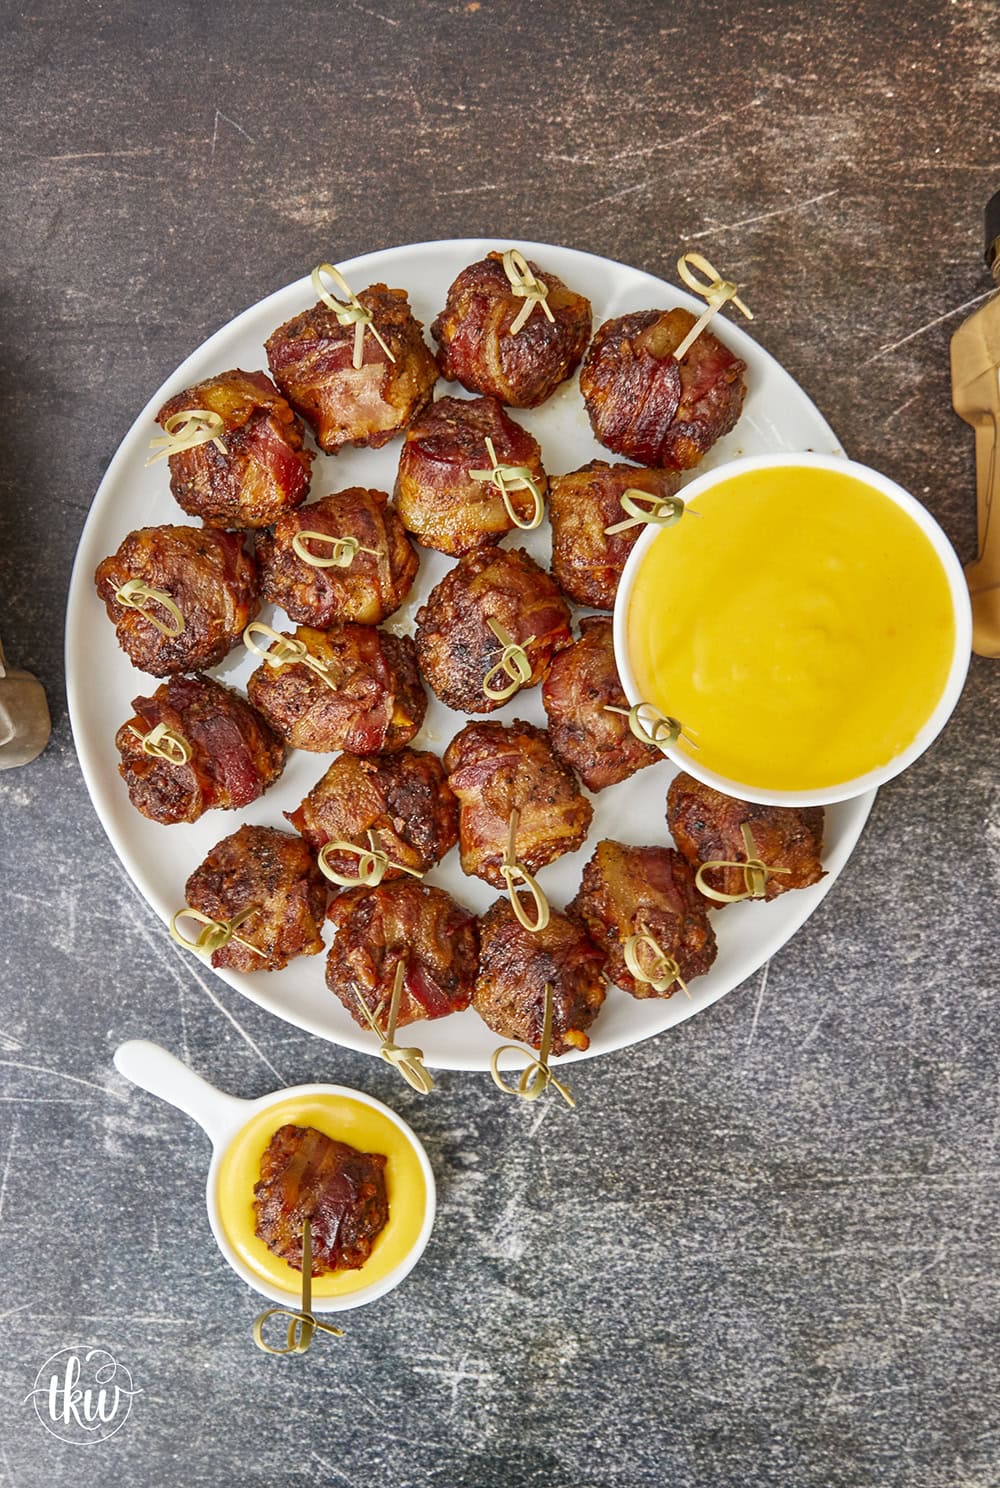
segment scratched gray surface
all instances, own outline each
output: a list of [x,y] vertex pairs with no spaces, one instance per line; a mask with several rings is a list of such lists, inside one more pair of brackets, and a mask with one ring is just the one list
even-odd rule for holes
[[[198,1485],[299,1483],[749,1488],[990,1488],[1000,1482],[997,1404],[996,910],[1000,855],[997,735],[1000,664],[977,660],[954,722],[926,759],[883,793],[853,864],[820,912],[755,981],[662,1040],[574,1072],[579,1111],[504,1103],[481,1078],[450,1076],[422,1103],[387,1070],[297,1033],[179,959],[122,874],[88,802],[74,756],[61,689],[61,613],[74,546],[99,477],[136,410],[184,355],[233,314],[319,260],[434,236],[496,234],[562,241],[667,274],[681,245],[699,246],[751,288],[758,334],[822,406],[850,449],[922,495],[966,558],[974,545],[971,439],[949,410],[947,337],[987,284],[980,261],[980,208],[1000,180],[997,104],[1000,11],[983,4],[675,4],[388,0],[323,7],[77,7],[44,1],[6,10],[4,51],[2,465],[0,624],[10,656],[46,679],[56,721],[52,746],[32,768],[0,775],[4,947],[0,1047],[0,1482],[7,1488],[62,1484]],[[349,1339],[293,1363],[258,1356],[247,1335],[255,1305],[212,1246],[201,1194],[208,1143],[182,1116],[124,1085],[109,1062],[118,1040],[150,1035],[240,1095],[313,1078],[358,1083],[402,1109],[426,1140],[441,1184],[440,1217],[423,1265],[391,1299],[349,1318]],[[23,1399],[47,1356],[68,1343],[102,1344],[128,1366],[143,1394],[114,1440],[82,1450],[47,1437]]]

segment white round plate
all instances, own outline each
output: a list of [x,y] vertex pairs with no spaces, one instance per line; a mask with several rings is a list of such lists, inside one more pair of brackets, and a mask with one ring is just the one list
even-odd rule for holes
[[[84,779],[111,843],[136,886],[165,923],[184,902],[185,880],[214,844],[244,821],[290,829],[281,812],[293,810],[330,764],[330,757],[293,750],[283,777],[243,814],[211,811],[195,823],[166,827],[149,822],[132,807],[117,769],[116,730],[132,712],[131,699],[154,692],[160,681],[134,670],[120,649],[92,583],[95,567],[136,527],[189,521],[171,497],[165,462],[144,469],[156,411],[168,397],[209,376],[233,367],[267,370],[263,343],[274,328],[316,301],[307,276],[246,310],[199,347],[155,393],[123,440],[97,492],[77,553],[68,600],[66,662],[69,709]],[[874,798],[874,792],[827,808],[823,881],[766,904],[739,903],[714,916],[719,956],[708,974],[693,982],[690,995],[639,1001],[613,987],[594,1026],[589,1051],[567,1055],[565,1063],[614,1051],[666,1030],[713,1003],[750,976],[796,932],[832,886],[858,839]],[[782,367],[724,315],[712,328],[747,364],[748,396],[737,428],[713,448],[701,470],[744,455],[783,451],[841,452],[837,439],[817,409]],[[556,908],[573,898],[596,841],[605,836],[639,845],[668,843],[664,798],[675,768],[666,760],[591,798],[595,817],[585,847],[540,871],[539,881]],[[324,983],[324,957],[300,958],[279,974],[220,974],[232,987],[271,1012],[338,1045],[375,1054],[378,1042],[356,1024]],[[407,290],[415,316],[427,327],[442,307],[457,272],[503,242],[469,239],[403,246],[359,257],[339,266],[355,291],[379,280]],[[641,271],[568,248],[521,242],[516,247],[592,300],[595,328],[609,317],[653,307],[705,308],[690,295]],[[546,470],[564,474],[607,452],[593,438],[575,378],[535,411],[511,410],[539,441]],[[408,1037],[423,1049],[428,1066],[484,1071],[499,1040],[472,1010],[414,1026]],[[354,450],[315,460],[310,500],[354,484],[393,491],[401,439],[378,451]],[[494,901],[497,891],[462,872],[455,849],[427,878],[479,914]],[[412,632],[414,614],[453,562],[442,554],[422,549],[419,575],[406,605],[386,623],[390,630]],[[441,753],[466,719],[431,697],[424,727],[413,746]],[[491,716],[505,722],[519,717],[542,726],[546,720],[538,688],[521,694]],[[213,674],[243,689],[256,660],[239,647]],[[547,568],[550,555],[549,528],[545,522],[536,533],[508,536],[506,546],[524,546]],[[287,628],[283,613],[265,605],[262,618]],[[457,384],[438,383],[437,393],[463,394]]]

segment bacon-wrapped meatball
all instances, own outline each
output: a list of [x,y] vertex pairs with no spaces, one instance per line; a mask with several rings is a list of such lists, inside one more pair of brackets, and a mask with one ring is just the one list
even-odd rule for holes
[[363,1002],[384,1031],[399,962],[405,965],[397,1028],[418,1020],[439,1018],[470,1006],[478,963],[478,941],[475,918],[442,890],[406,878],[374,887],[344,890],[331,904],[327,914],[336,934],[327,959],[326,982],[360,1026],[370,1027],[359,1005]]
[[[524,651],[530,672],[520,687],[534,687],[546,676],[553,656],[572,642],[568,608],[553,580],[523,549],[505,550],[481,549],[464,556],[434,588],[417,615],[416,642],[422,674],[441,701],[455,710],[468,713],[488,713],[501,706],[518,688],[509,686],[510,676],[497,671],[506,647],[488,622],[493,621]],[[506,696],[492,697],[483,690],[488,674],[492,692],[506,692]]]
[[[473,479],[470,472],[492,469],[493,464],[484,441],[490,437],[498,464],[527,468],[542,501],[547,487],[538,442],[506,414],[501,404],[491,396],[470,400],[443,396],[427,408],[407,429],[394,496],[404,525],[423,545],[456,556],[496,541],[516,526],[495,483]],[[508,488],[509,500],[520,522],[527,526],[535,516],[536,502],[530,487],[517,490]]]
[[[708,971],[716,956],[716,941],[702,898],[695,886],[692,871],[680,853],[666,847],[632,847],[607,839],[600,841],[584,871],[581,889],[566,910],[585,924],[593,940],[607,952],[609,978],[637,998],[671,997],[680,984],[663,966],[662,957],[671,959],[684,983]],[[632,936],[651,937],[655,943],[635,947],[639,968],[649,972],[651,980],[639,979],[627,968],[625,946]],[[667,983],[658,992],[653,980]]]
[[364,331],[362,367],[353,368],[355,326],[340,324],[334,311],[322,302],[280,326],[266,341],[269,366],[276,382],[294,408],[309,424],[322,451],[332,455],[348,444],[379,448],[403,429],[429,398],[438,374],[434,358],[423,339],[421,324],[412,315],[405,291],[379,283],[361,291],[356,298],[372,314],[372,322],[396,360],[391,360],[370,330]]
[[580,385],[595,437],[609,449],[647,465],[683,470],[697,465],[713,444],[736,425],[747,392],[743,376],[747,365],[706,328],[678,363],[672,355],[695,323],[695,317],[683,308],[667,311],[653,310],[633,313],[605,322],[595,335],[581,371]]
[[606,529],[630,518],[620,502],[624,493],[631,489],[659,498],[675,495],[680,481],[677,473],[593,460],[573,473],[550,478],[550,516],[552,531],[552,571],[561,589],[578,604],[609,611],[613,609],[620,579],[631,550],[645,527],[640,523],[609,536]]
[[281,970],[298,956],[319,954],[324,948],[320,932],[327,900],[327,885],[306,843],[298,836],[267,827],[245,825],[218,843],[186,882],[186,905],[220,923],[238,920],[232,939],[211,954],[211,966],[245,972]]
[[166,525],[139,529],[127,535],[115,553],[100,562],[94,575],[97,591],[117,632],[118,642],[137,668],[157,677],[206,669],[220,662],[240,639],[244,629],[259,611],[257,570],[253,557],[243,550],[243,535],[202,528]]
[[501,898],[480,921],[480,967],[472,1003],[485,1022],[495,1033],[539,1049],[543,1030],[546,984],[553,986],[552,1052],[557,1055],[590,1046],[587,1031],[605,1001],[606,991],[602,973],[605,957],[580,924],[553,910],[544,929],[533,934],[521,926],[507,898]]
[[[329,842],[346,841],[367,849],[371,832],[375,834],[378,846],[390,860],[383,882],[402,877],[401,867],[423,873],[439,862],[458,840],[458,807],[439,759],[434,754],[405,748],[394,754],[364,758],[345,753],[339,756],[294,812],[284,814],[317,853]],[[337,851],[329,855],[329,867],[346,877],[357,874],[358,855]]]
[[274,667],[266,661],[250,676],[247,686],[251,701],[291,747],[323,753],[345,750],[358,755],[392,752],[408,744],[419,731],[426,709],[426,695],[421,684],[414,643],[410,636],[397,637],[372,627],[346,624],[324,630],[297,626],[293,638],[306,647],[306,660],[291,660]]
[[362,1267],[369,1258],[374,1241],[388,1222],[389,1211],[385,1180],[386,1155],[366,1153],[310,1127],[285,1124],[275,1132],[261,1159],[260,1180],[254,1186],[255,1235],[294,1270],[302,1271],[304,1222],[309,1220],[313,1276]]
[[[763,897],[767,902],[792,889],[808,887],[825,876],[821,863],[825,812],[819,807],[784,807],[750,803],[732,798],[680,771],[670,784],[667,800],[667,822],[676,845],[696,873],[702,863],[710,861],[746,862],[747,848],[742,829],[745,823],[750,829],[755,850],[753,855],[770,868],[786,870],[767,879]],[[740,868],[711,869],[704,877],[706,885],[724,894],[741,895],[746,892],[745,874]]]
[[629,706],[622,688],[614,656],[612,619],[593,615],[580,621],[581,638],[555,658],[542,688],[542,699],[549,722],[549,740],[554,753],[567,765],[574,769],[588,789],[596,792],[630,777],[638,770],[665,759],[661,749],[638,740],[630,730],[627,717],[608,708],[627,710]]
[[[255,543],[263,597],[281,606],[293,621],[321,628],[340,620],[375,625],[397,610],[409,592],[418,569],[418,556],[385,492],[354,487],[325,497],[279,519],[271,533],[262,533]],[[298,536],[303,533],[319,533],[331,539],[354,539],[359,548],[344,567],[329,562],[335,555],[332,542]],[[295,540],[313,560],[296,551]]]
[[552,315],[551,321],[540,304],[533,304],[530,313],[515,333],[511,327],[525,309],[525,297],[516,295],[504,267],[504,254],[495,251],[462,271],[449,289],[445,308],[432,325],[431,334],[439,343],[438,363],[444,378],[458,381],[469,390],[491,394],[510,406],[532,408],[544,401],[574,372],[583,355],[591,332],[591,305],[588,299],[568,289],[560,279],[527,260],[528,271],[548,290],[545,300]]
[[515,841],[515,859],[532,873],[583,844],[592,818],[592,807],[579,791],[572,773],[554,757],[545,731],[521,720],[507,726],[497,722],[469,723],[452,741],[443,757],[449,784],[459,802],[459,840],[463,872],[480,877],[498,889],[506,886],[500,870],[508,845],[510,815],[516,809],[519,815]]
[[285,761],[285,745],[255,709],[238,693],[207,676],[173,677],[149,697],[134,698],[135,715],[119,728],[114,741],[121,755],[119,769],[133,805],[146,817],[163,825],[195,821],[209,808],[232,809],[251,804],[281,775]]
[[309,487],[313,452],[303,448],[303,424],[266,374],[235,369],[205,380],[167,400],[155,418],[162,427],[173,416],[198,408],[216,414],[223,420],[222,451],[213,440],[169,456],[170,489],[183,510],[213,527],[247,529],[264,528],[304,501]]

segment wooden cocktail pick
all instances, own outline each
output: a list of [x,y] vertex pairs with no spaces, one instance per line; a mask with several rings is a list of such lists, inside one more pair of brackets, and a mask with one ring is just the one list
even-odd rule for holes
[[51,722],[45,691],[40,681],[32,673],[8,666],[0,643],[0,769],[16,767],[33,761],[44,749],[51,735]]
[[[317,1331],[338,1337],[343,1337],[343,1330],[317,1319],[311,1307],[312,1253],[310,1221],[306,1218],[303,1223],[302,1288],[301,1308],[297,1310],[281,1307],[273,1307],[259,1314],[254,1323],[253,1332],[254,1341],[261,1350],[273,1355],[302,1354],[308,1350]],[[271,1316],[280,1316],[289,1319],[286,1346],[274,1347],[265,1341],[263,1335],[264,1324]]]

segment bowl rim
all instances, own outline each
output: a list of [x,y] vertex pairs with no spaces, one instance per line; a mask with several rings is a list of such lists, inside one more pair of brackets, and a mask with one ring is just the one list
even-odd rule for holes
[[324,1083],[311,1083],[285,1088],[239,1104],[245,1109],[233,1111],[233,1120],[213,1138],[213,1151],[206,1182],[206,1201],[212,1233],[225,1260],[248,1286],[279,1304],[294,1307],[301,1295],[295,1287],[284,1289],[271,1285],[241,1259],[222,1224],[217,1194],[219,1170],[224,1156],[242,1128],[266,1109],[295,1098],[310,1099],[319,1096],[333,1096],[370,1107],[391,1122],[412,1147],[424,1177],[426,1194],[423,1222],[413,1245],[396,1267],[380,1279],[352,1292],[328,1297],[312,1295],[312,1312],[317,1313],[348,1311],[377,1300],[398,1286],[418,1263],[428,1243],[435,1219],[437,1206],[435,1177],[424,1145],[408,1123],[397,1112],[374,1097],[354,1088]]
[[[831,455],[802,451],[740,457],[695,477],[678,492],[686,504],[722,482],[756,470],[784,468],[812,468],[848,474],[884,494],[906,513],[929,539],[948,579],[955,629],[954,647],[948,676],[937,704],[911,744],[886,764],[844,782],[815,790],[769,791],[746,785],[706,768],[673,745],[661,746],[668,759],[694,778],[730,796],[755,803],[794,806],[820,806],[851,799],[888,782],[912,764],[927,749],[948,722],[961,694],[971,659],[972,626],[971,605],[962,567],[950,541],[930,511],[893,479],[842,454]],[[648,524],[631,550],[618,586],[613,615],[614,654],[624,692],[631,706],[641,701],[627,648],[627,616],[636,577],[652,543],[664,534],[660,528]]]

